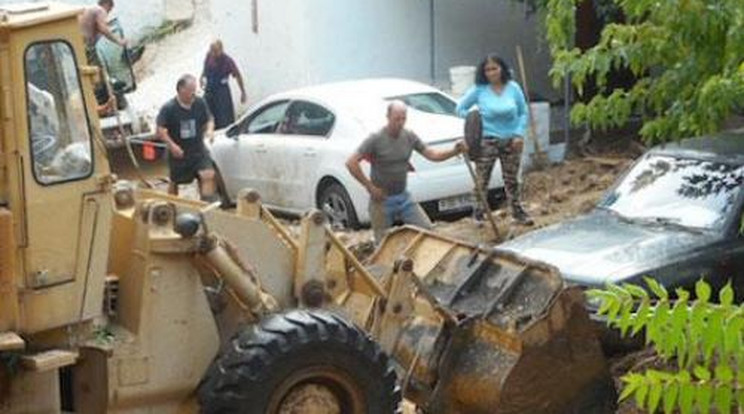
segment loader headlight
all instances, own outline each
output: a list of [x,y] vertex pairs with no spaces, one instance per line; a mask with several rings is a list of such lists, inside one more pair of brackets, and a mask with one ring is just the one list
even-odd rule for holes
[[174,227],[174,231],[180,235],[185,238],[189,238],[194,236],[198,231],[201,224],[201,220],[199,216],[195,214],[191,213],[181,213],[176,216]]

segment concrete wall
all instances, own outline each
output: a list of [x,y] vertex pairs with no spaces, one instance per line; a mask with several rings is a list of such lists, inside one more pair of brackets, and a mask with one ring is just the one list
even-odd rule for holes
[[[237,61],[245,76],[251,101],[278,91],[315,83],[364,77],[398,76],[435,84],[445,89],[449,88],[449,67],[461,65],[474,65],[489,52],[497,52],[512,65],[518,78],[515,48],[518,43],[523,49],[530,91],[551,99],[558,97],[546,76],[551,62],[536,15],[526,16],[523,5],[512,0],[201,0],[117,0],[113,14],[120,18],[129,37],[135,39],[167,19],[183,19],[195,15],[195,23],[204,26],[198,30],[223,39],[228,53]],[[207,35],[197,43],[184,44],[184,48],[193,48],[193,61],[202,61],[209,40]],[[258,5],[258,33],[252,31],[253,3]],[[85,5],[96,0],[64,0],[68,2]],[[0,4],[13,3],[18,0],[0,0]],[[431,18],[432,6],[434,10],[433,34]],[[196,65],[194,72],[201,71],[200,65]]]
[[215,35],[223,39],[227,53],[237,60],[243,70],[253,96],[261,97],[280,90],[321,82],[376,76],[396,76],[427,80],[429,56],[428,37],[428,16],[425,12],[427,0],[274,0],[270,1],[258,0],[258,34],[252,31],[252,0],[236,2],[232,0],[211,0],[211,17],[215,24]]
[[[550,86],[547,74],[551,62],[547,48],[541,38],[537,16],[525,16],[524,6],[511,0],[298,0],[258,0],[258,33],[252,31],[253,0],[209,0],[209,7],[215,35],[223,39],[227,53],[237,60],[246,78],[252,98],[259,98],[278,91],[315,83],[364,77],[393,76],[411,78],[449,89],[449,68],[458,65],[474,65],[489,52],[499,53],[513,66],[518,77],[515,48],[518,44],[522,46],[530,91],[551,99],[558,97]],[[431,10],[434,6],[434,55],[432,59],[432,39]]]
[[529,91],[551,100],[557,98],[557,93],[552,88],[548,76],[551,61],[548,47],[543,35],[544,29],[536,14],[525,14],[525,6],[512,0],[435,0],[435,83],[439,85],[447,85],[449,78],[449,67],[463,65],[476,65],[487,54],[496,53],[506,60],[512,67],[516,79],[521,81],[517,60],[516,45],[521,46]]

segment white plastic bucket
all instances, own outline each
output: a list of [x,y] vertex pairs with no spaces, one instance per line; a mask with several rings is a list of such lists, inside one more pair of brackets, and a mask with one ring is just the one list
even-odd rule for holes
[[449,68],[451,85],[451,91],[454,96],[458,97],[465,93],[470,86],[474,84],[476,68],[475,66],[457,66]]

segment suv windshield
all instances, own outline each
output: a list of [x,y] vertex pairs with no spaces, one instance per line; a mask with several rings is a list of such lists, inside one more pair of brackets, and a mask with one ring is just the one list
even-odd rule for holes
[[744,166],[701,160],[652,155],[646,157],[634,166],[625,177],[600,203],[600,207],[609,209],[627,218],[664,224],[668,223],[688,227],[710,229],[720,228],[733,207],[744,181]]

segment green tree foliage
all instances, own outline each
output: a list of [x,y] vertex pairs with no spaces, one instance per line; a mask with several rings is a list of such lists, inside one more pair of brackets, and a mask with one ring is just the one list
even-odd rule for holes
[[[719,130],[724,122],[744,101],[744,0],[611,0],[624,17],[624,23],[609,23],[603,27],[599,44],[583,52],[573,46],[576,6],[580,0],[546,0],[547,35],[554,61],[551,75],[557,86],[568,73],[578,93],[582,94],[589,82],[595,82],[601,91],[587,103],[578,103],[572,110],[572,122],[597,128],[625,125],[631,115],[642,116],[644,123],[640,134],[650,142],[703,134]],[[638,80],[630,90],[608,90],[607,78],[612,69],[629,69]]]
[[744,306],[734,304],[734,293],[729,283],[719,292],[718,303],[713,303],[711,286],[701,280],[695,286],[695,299],[691,300],[691,293],[681,289],[675,290],[676,298],[672,300],[666,289],[653,279],[645,278],[648,290],[634,285],[610,286],[604,290],[593,290],[588,293],[589,297],[600,304],[599,314],[607,316],[609,325],[620,330],[623,335],[635,334],[644,329],[647,343],[653,346],[657,353],[672,369],[666,371],[654,369],[626,374],[622,379],[624,386],[620,400],[634,398],[637,406],[652,413],[658,412],[705,413],[713,412],[728,413],[734,408],[744,406],[744,315]]

